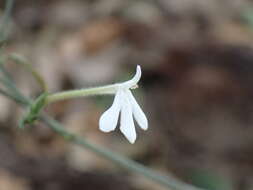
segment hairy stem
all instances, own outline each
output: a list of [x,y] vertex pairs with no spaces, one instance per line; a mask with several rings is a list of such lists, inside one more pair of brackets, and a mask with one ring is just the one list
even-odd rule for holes
[[113,85],[102,86],[100,87],[88,88],[84,89],[72,90],[56,93],[52,94],[47,96],[46,100],[46,104],[47,104],[58,101],[63,100],[74,98],[89,96],[98,95],[108,94],[112,94],[115,92],[115,88],[117,84],[113,84]]

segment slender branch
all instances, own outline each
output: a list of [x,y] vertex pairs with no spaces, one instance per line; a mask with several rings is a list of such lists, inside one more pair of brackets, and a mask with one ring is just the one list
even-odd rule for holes
[[161,175],[142,165],[132,160],[126,158],[117,154],[106,149],[90,143],[84,139],[71,133],[64,129],[62,125],[55,120],[44,114],[40,118],[40,120],[48,125],[48,127],[69,141],[93,152],[115,163],[124,168],[140,174],[154,181],[155,181],[164,186],[170,188],[177,190],[204,190],[199,188],[189,185],[171,177],[166,177]]
[[4,95],[5,97],[13,100],[17,103],[21,104],[22,105],[27,105],[28,102],[23,99],[20,98],[20,97],[13,94],[9,92],[2,89],[0,89],[0,94]]
[[0,72],[1,72],[3,76],[1,77],[0,78],[0,82],[2,82],[4,86],[8,89],[9,92],[7,93],[9,94],[16,97],[16,98],[20,99],[21,102],[25,103],[29,103],[28,97],[27,99],[24,95],[23,97],[23,95],[18,89],[14,83],[11,77],[11,76],[8,71],[7,72],[3,66],[2,60],[0,58]]
[[13,9],[14,0],[6,0],[5,9],[2,21],[0,28],[0,44],[2,44],[6,39],[7,34],[6,33],[6,26],[9,20],[9,16],[10,18],[12,7]]
[[14,95],[15,93],[15,96],[21,98],[19,99],[23,99],[24,96],[18,91],[16,89],[12,82],[10,81],[5,77],[0,77],[0,82],[9,90],[7,91],[11,91],[9,92]]
[[14,61],[14,63],[22,65],[24,69],[30,73],[34,78],[39,85],[40,85],[42,92],[47,92],[47,86],[44,80],[43,81],[43,77],[33,68],[31,64],[27,63],[25,59],[21,56],[16,54],[12,54],[7,58],[9,58]]

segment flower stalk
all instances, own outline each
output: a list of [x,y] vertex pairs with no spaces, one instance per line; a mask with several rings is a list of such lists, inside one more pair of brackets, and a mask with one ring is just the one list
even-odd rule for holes
[[45,103],[48,104],[58,101],[63,100],[75,98],[86,97],[86,96],[103,95],[116,94],[119,89],[135,89],[139,86],[137,84],[140,79],[141,75],[141,70],[139,64],[137,67],[137,72],[135,76],[130,80],[122,83],[119,83],[108,85],[98,87],[88,88],[79,89],[66,91],[56,93],[52,94],[49,94],[46,99]]
[[46,99],[45,103],[48,104],[58,101],[70,99],[74,98],[78,98],[82,97],[98,95],[113,94],[115,91],[115,86],[116,84],[112,85],[109,85],[98,87],[81,89],[65,91],[52,94],[49,94]]

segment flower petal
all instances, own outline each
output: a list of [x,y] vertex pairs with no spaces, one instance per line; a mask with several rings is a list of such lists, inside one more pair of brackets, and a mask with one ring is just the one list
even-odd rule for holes
[[135,119],[139,125],[143,130],[147,130],[148,128],[148,121],[144,113],[137,102],[132,94],[133,93],[129,90],[127,90],[127,97],[128,97],[130,102],[132,106],[133,114]]
[[125,82],[119,84],[125,87],[125,89],[128,89],[136,85],[139,81],[141,77],[141,69],[140,65],[137,65],[136,69],[136,73],[135,75],[132,79]]
[[109,132],[115,130],[115,129],[117,125],[118,120],[121,107],[120,101],[121,97],[121,91],[118,91],[115,96],[112,106],[107,110],[104,112],[100,118],[99,123],[99,127],[101,131],[105,132]]
[[137,134],[136,136],[136,133],[133,118],[132,113],[131,104],[129,100],[125,91],[124,91],[122,96],[124,103],[122,104],[121,113],[120,129],[121,131],[129,141],[129,142],[133,144],[135,142]]

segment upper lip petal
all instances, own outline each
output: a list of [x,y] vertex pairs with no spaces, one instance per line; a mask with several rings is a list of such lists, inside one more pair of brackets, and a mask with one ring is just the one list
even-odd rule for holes
[[137,65],[136,69],[136,73],[133,78],[125,82],[121,83],[120,82],[120,86],[126,89],[129,89],[134,86],[138,83],[141,77],[141,69],[140,65]]

